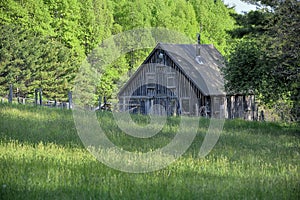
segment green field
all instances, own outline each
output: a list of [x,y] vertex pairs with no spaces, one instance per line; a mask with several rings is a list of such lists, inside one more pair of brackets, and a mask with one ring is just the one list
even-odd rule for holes
[[[204,158],[197,157],[209,121],[205,119],[200,119],[198,133],[196,138],[186,153],[179,159],[164,169],[149,173],[133,174],[117,171],[102,164],[91,155],[83,146],[76,132],[71,110],[39,108],[17,105],[0,104],[0,199],[300,199],[300,126],[265,122],[250,122],[239,120],[226,121],[218,143],[208,156]],[[108,137],[118,145],[128,150],[137,151],[147,151],[152,148],[157,148],[166,144],[170,141],[175,133],[178,118],[168,119],[168,125],[157,135],[151,139],[136,139],[122,134],[114,122],[110,113],[100,113],[98,117],[101,124],[106,128]],[[147,118],[142,116],[132,116],[141,123],[147,123]]]

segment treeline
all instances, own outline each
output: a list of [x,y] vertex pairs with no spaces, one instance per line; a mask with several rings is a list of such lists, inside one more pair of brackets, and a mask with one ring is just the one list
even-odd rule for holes
[[272,108],[276,112],[280,114],[282,120],[291,121],[300,121],[300,58],[299,54],[300,50],[300,40],[299,36],[300,30],[300,2],[297,0],[287,0],[283,1],[273,0],[244,0],[253,3],[259,3],[264,6],[259,10],[250,12],[245,15],[233,15],[237,23],[237,27],[230,32],[236,42],[231,47],[230,53],[228,57],[226,67],[223,71],[226,81],[225,85],[227,92],[236,93],[240,92],[245,93],[253,92],[264,105]]
[[[129,54],[123,55],[109,65],[101,65],[101,58],[113,56],[113,52],[106,52],[100,49],[93,50],[111,36],[136,28],[163,27],[180,32],[196,42],[196,34],[201,30],[201,43],[213,43],[220,52],[227,56],[227,66],[223,71],[226,82],[225,86],[228,92],[235,93],[255,93],[258,99],[266,105],[279,108],[279,112],[289,113],[299,119],[300,107],[300,64],[299,60],[300,2],[296,0],[279,1],[275,0],[243,0],[261,5],[261,9],[242,15],[236,14],[232,8],[228,8],[221,0],[56,0],[1,0],[0,8],[0,96],[7,96],[10,83],[14,85],[14,94],[23,97],[32,97],[35,88],[43,88],[43,93],[46,98],[61,101],[66,100],[68,91],[73,89],[75,76],[79,74],[79,78],[85,85],[84,90],[81,95],[92,102],[99,96],[113,97],[118,88],[117,82],[134,72],[148,54],[149,50],[134,50]],[[94,74],[88,67],[102,66],[97,70],[99,78],[91,80],[84,78]],[[91,95],[91,90],[96,95]]]
[[[163,27],[180,32],[196,40],[196,35],[201,29],[202,37],[202,43],[212,43],[224,54],[231,37],[226,31],[234,29],[234,20],[229,13],[234,13],[233,9],[225,6],[221,0],[207,0],[203,1],[195,0],[129,0],[5,0],[1,0],[0,5],[0,96],[7,95],[10,83],[14,85],[14,93],[23,97],[28,97],[32,96],[35,88],[43,88],[43,93],[48,99],[65,100],[67,91],[72,89],[75,76],[76,76],[81,65],[91,65],[91,63],[81,63],[92,51],[98,45],[107,38],[122,32],[136,28],[151,27]],[[119,59],[112,65],[106,67],[101,70],[101,78],[96,82],[88,82],[90,87],[96,91],[97,95],[111,97],[116,88],[116,84],[121,76],[126,75],[129,70],[134,70],[142,61],[145,57],[145,52],[138,51]],[[93,52],[94,59],[99,54],[104,52]]]

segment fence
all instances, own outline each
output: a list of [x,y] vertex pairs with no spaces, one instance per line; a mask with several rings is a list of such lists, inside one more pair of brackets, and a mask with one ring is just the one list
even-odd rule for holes
[[19,104],[26,104],[39,106],[54,107],[59,108],[63,108],[72,109],[73,105],[72,100],[72,93],[70,90],[68,93],[68,101],[66,102],[62,102],[54,100],[48,100],[43,98],[42,88],[36,89],[35,88],[34,94],[34,98],[29,98],[19,97],[18,95],[14,95],[13,91],[13,87],[14,86],[10,85],[8,94],[6,97],[2,97],[0,101],[1,103],[5,103],[6,102],[11,103],[15,102]]
[[[26,104],[38,106],[42,106],[54,108],[59,108],[72,109],[73,107],[73,103],[72,92],[68,90],[68,101],[64,102],[62,102],[54,100],[48,100],[43,98],[43,92],[42,88],[36,89],[35,88],[34,94],[34,98],[28,98],[20,97],[17,95],[13,93],[13,86],[11,85],[10,84],[8,96],[0,98],[0,103],[4,103],[6,102],[11,103]],[[103,98],[103,103],[100,102],[102,102],[102,98],[103,97],[99,96],[98,101],[98,105],[96,106],[87,105],[83,107],[88,110],[111,110],[111,104],[107,102],[107,100],[105,96]]]
[[1,103],[16,103],[26,105],[30,105],[43,106],[48,107],[65,108],[72,109],[72,104],[71,104],[68,102],[61,102],[53,100],[43,100],[42,104],[41,105],[38,101],[36,104],[35,99],[30,98],[16,97],[11,98],[11,100],[8,100],[10,99],[6,97],[2,97],[0,100]]
[[[17,97],[19,96],[13,94],[13,86],[11,85],[10,84],[9,93],[6,97],[0,97],[0,103],[6,103],[4,102],[12,103],[14,102],[19,104],[28,105],[42,106],[54,108],[71,109],[73,108],[73,102],[72,93],[70,90],[68,93],[68,101],[64,102],[62,102],[54,100],[48,100],[43,98],[42,88],[36,89],[35,88],[34,94],[34,98],[29,98]],[[278,119],[278,115],[276,118],[276,114],[270,114],[270,110],[265,113],[262,109],[259,113],[257,108],[256,113],[256,114],[257,115],[253,116],[253,120],[258,121],[266,121],[264,120],[273,121],[283,121],[283,119]],[[83,107],[88,110],[112,110],[112,104],[107,102],[107,100],[105,96],[103,98],[99,95],[98,101],[98,105],[96,106],[87,105]],[[295,121],[299,120],[297,117],[296,120],[292,120]],[[103,99],[103,103],[101,103],[102,101]]]

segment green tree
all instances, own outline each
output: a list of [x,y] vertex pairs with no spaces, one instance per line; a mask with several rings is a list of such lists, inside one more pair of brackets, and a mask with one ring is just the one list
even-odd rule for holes
[[95,103],[97,96],[95,92],[96,88],[97,81],[97,71],[92,68],[91,64],[87,61],[89,60],[84,60],[81,64],[80,68],[74,82],[73,92],[74,91],[73,95],[74,99],[74,103],[77,105],[86,106],[93,106]]
[[71,50],[59,42],[50,37],[44,37],[31,31],[25,29],[19,26],[1,26],[0,37],[1,42],[0,49],[0,91],[2,95],[7,93],[9,84],[13,84],[15,88],[18,88],[18,95],[25,97],[31,96],[36,88],[42,88],[46,97],[61,100],[66,99],[67,91],[71,89],[72,82],[79,66],[77,57],[73,53]]
[[188,37],[195,38],[198,31],[198,24],[196,19],[196,15],[193,7],[190,3],[183,0],[179,0],[173,1],[169,0],[167,1],[163,1],[153,0],[151,3],[151,10],[152,16],[151,25],[155,27],[161,27],[166,28],[180,32],[188,36]]
[[[199,30],[200,20],[203,25],[203,41],[207,43],[214,43],[223,53],[228,37],[224,32],[232,27],[229,14],[232,11],[219,1],[204,1],[168,0],[164,1],[152,0],[61,0],[2,0],[0,4],[0,25],[5,26],[1,31],[1,36],[0,91],[5,94],[8,84],[13,83],[19,89],[20,95],[27,96],[37,87],[43,87],[45,95],[51,98],[63,99],[67,89],[72,88],[72,81],[81,62],[87,55],[89,64],[84,64],[85,68],[91,67],[97,69],[100,77],[98,81],[93,82],[96,93],[110,97],[115,95],[120,78],[124,81],[127,73],[129,74],[141,64],[151,49],[139,49],[154,38],[151,32],[144,32],[133,39],[131,36],[126,40],[128,49],[124,52],[132,52],[120,57],[110,52],[93,51],[96,47],[112,35],[137,28],[152,27],[164,27],[184,34],[196,40],[196,34]],[[98,69],[96,64],[103,55],[112,56],[114,61]],[[112,45],[120,48],[124,42],[115,40]],[[201,11],[196,9],[201,5]]]
[[[285,102],[292,105],[291,113],[299,119],[300,113],[300,97],[299,93],[300,83],[299,78],[300,65],[299,56],[300,48],[299,50],[300,43],[298,35],[300,31],[300,4],[297,0],[275,1],[268,1],[266,0],[261,2],[266,5],[271,6],[270,9],[265,9],[249,13],[244,16],[236,16],[239,25],[238,29],[231,32],[235,37],[240,37],[244,40],[253,41],[257,45],[258,59],[256,53],[253,53],[253,49],[244,47],[245,43],[238,44],[229,57],[229,63],[224,71],[227,81],[227,87],[238,91],[242,89],[240,86],[249,86],[252,84],[253,74],[246,70],[240,70],[240,79],[235,74],[236,68],[247,68],[253,60],[258,60],[255,66],[256,78],[261,77],[261,85],[255,85],[256,92],[266,104],[273,105],[281,101]],[[245,59],[242,63],[240,58]],[[246,50],[241,52],[241,49]]]
[[224,54],[226,53],[226,50],[230,44],[231,36],[227,33],[235,27],[235,20],[230,16],[236,12],[232,9],[225,6],[223,2],[219,0],[209,0],[205,1],[191,0],[189,1],[193,6],[196,14],[196,18],[198,23],[198,28],[197,32],[199,32],[201,27],[201,43],[207,43],[214,44],[219,51]]
[[120,55],[121,49],[116,45],[114,40],[106,40],[100,45],[92,51],[88,57],[88,61],[91,65],[90,66],[91,70],[94,71],[98,81],[96,82],[95,89],[97,96],[105,96],[109,98],[115,97],[116,93],[117,85],[119,82],[121,77],[127,73],[129,66],[127,61],[125,55]]
[[111,34],[113,23],[113,16],[112,9],[113,11],[112,5],[109,1],[103,0],[80,0],[80,17],[79,21],[80,33],[79,40],[80,38],[80,45],[85,49],[85,55],[88,55],[96,46],[96,45],[100,44],[102,40],[110,36]]
[[228,31],[233,38],[241,38],[245,36],[259,37],[266,33],[267,29],[268,29],[267,26],[273,14],[271,13],[266,12],[262,10],[254,10],[256,11],[251,11],[246,14],[242,14],[232,13],[231,16],[235,19],[237,27],[235,29],[231,30]]
[[84,50],[80,43],[79,35],[81,34],[79,26],[80,14],[80,5],[77,0],[44,0],[45,5],[48,9],[52,19],[51,26],[54,30],[56,39],[64,44],[83,59],[85,57]]
[[15,24],[20,25],[26,28],[26,29],[30,29],[37,33],[40,33],[44,35],[49,35],[54,36],[54,31],[51,26],[52,20],[48,9],[45,5],[43,0],[24,0],[20,1],[12,0],[4,0],[0,2],[0,25],[4,25]]

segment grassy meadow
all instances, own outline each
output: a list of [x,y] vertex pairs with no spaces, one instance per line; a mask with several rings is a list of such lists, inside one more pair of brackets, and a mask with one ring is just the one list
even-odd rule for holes
[[[122,172],[112,169],[101,163],[90,154],[84,147],[76,131],[71,111],[18,105],[0,104],[0,199],[300,199],[300,126],[266,122],[249,122],[241,120],[229,120],[225,122],[224,128],[217,144],[207,157],[201,159],[197,156],[209,123],[208,119],[200,119],[196,138],[186,153],[179,159],[166,168],[148,173],[133,174]],[[178,118],[169,118],[167,124],[159,134],[152,138],[146,139],[135,138],[122,134],[114,122],[111,113],[98,113],[99,122],[107,132],[108,137],[117,145],[129,151],[147,151],[152,148],[160,148],[169,142],[177,131]],[[139,123],[147,123],[147,116],[132,116]]]

